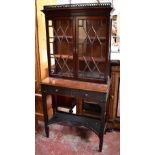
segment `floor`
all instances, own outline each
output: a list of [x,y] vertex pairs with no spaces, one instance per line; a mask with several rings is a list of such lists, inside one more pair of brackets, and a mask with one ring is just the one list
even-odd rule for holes
[[46,138],[44,130],[44,126],[43,122],[39,121],[37,128],[36,126],[35,141],[35,155],[119,155],[120,153],[120,132],[116,131],[111,132],[107,132],[104,136],[104,141],[103,148],[102,152],[98,152],[98,146],[99,140],[95,133],[88,129],[83,127],[80,127],[66,126],[58,124],[53,124],[49,126],[49,138]]

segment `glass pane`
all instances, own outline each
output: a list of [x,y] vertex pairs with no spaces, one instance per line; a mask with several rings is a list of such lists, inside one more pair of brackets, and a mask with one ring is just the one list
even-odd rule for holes
[[48,22],[48,26],[52,26],[52,20],[49,20]]
[[49,27],[49,37],[53,37],[53,28],[51,27]]
[[55,23],[50,27],[49,28],[49,40],[51,59],[51,73],[56,75],[63,76],[72,77],[73,75],[73,43],[74,45],[73,36],[73,23],[72,19],[56,19],[52,22]]
[[78,45],[78,56],[79,64],[79,76],[80,78],[97,79],[102,79],[104,78],[105,62],[105,58],[108,56],[106,55],[105,54],[107,49],[106,48],[106,42],[107,38],[106,37],[107,33],[106,26],[107,28],[107,24],[105,20],[101,19],[79,19],[78,28],[78,38],[79,36]]
[[114,53],[118,53],[120,50],[120,34],[119,30],[120,32],[119,27],[119,15],[113,15],[112,20],[112,31],[111,46],[111,51]]
[[53,42],[50,42],[50,54],[53,54]]

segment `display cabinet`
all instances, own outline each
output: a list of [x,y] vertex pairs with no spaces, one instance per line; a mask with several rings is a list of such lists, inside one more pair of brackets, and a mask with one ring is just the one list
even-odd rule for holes
[[[79,4],[57,5],[44,6],[43,11],[45,15],[47,51],[49,76],[41,82],[41,87],[43,108],[45,127],[46,136],[49,137],[49,130],[48,126],[53,123],[60,122],[67,122],[84,126],[94,131],[99,138],[99,151],[102,151],[103,139],[103,135],[106,125],[106,104],[108,99],[110,86],[110,64],[111,30],[111,12],[113,8],[111,3],[89,3],[87,4]],[[53,117],[49,119],[47,109],[47,96],[52,95]],[[89,113],[90,108],[98,111],[99,116],[95,118],[90,114],[83,113],[83,109]],[[76,107],[76,112],[73,114],[73,108]],[[68,111],[65,110],[68,106]],[[64,111],[60,109],[65,109]]]
[[49,76],[53,77],[73,79],[85,81],[93,81],[102,83],[106,83],[107,79],[109,75],[109,63],[110,53],[109,46],[110,48],[111,28],[111,23],[110,12],[112,8],[110,3],[104,3],[102,4],[77,4],[67,5],[45,6],[43,12],[45,13],[47,38],[48,65],[49,71]]

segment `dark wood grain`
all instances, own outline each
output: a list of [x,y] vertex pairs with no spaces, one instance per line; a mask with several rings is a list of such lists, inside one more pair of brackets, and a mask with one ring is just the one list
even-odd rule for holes
[[[84,4],[52,6],[45,6],[43,11],[45,15],[46,27],[46,32],[48,63],[49,77],[55,77],[85,81],[101,83],[105,83],[106,85],[108,79],[110,67],[109,62],[111,33],[111,22],[110,13],[112,9],[112,5],[110,3],[102,4],[95,4],[87,3],[89,4]],[[53,37],[49,35],[49,28],[53,28]],[[53,49],[51,49],[51,43],[50,39],[53,39]],[[49,21],[53,21],[51,25],[47,25]],[[51,50],[53,52],[51,55]],[[55,65],[52,63],[55,62]],[[79,23],[82,22],[82,24]]]
[[103,92],[108,92],[110,84],[110,79],[108,83],[109,84],[101,84],[89,82],[85,82],[81,81],[71,80],[56,78],[47,77],[47,78],[42,81],[42,85],[43,84],[54,86],[65,87],[67,88],[78,89],[90,91]]
[[[111,31],[111,12],[113,8],[111,3],[97,4],[99,3],[90,3],[86,4],[64,5],[44,6],[43,11],[45,15],[47,48],[48,64],[49,76],[41,82],[42,102],[44,114],[45,128],[46,136],[49,137],[49,130],[48,125],[62,121],[81,124],[93,130],[99,138],[99,151],[102,151],[104,129],[106,125],[106,121],[105,117],[106,113],[106,105],[110,88],[110,53]],[[73,104],[77,106],[76,114],[66,113],[67,112],[62,113],[58,112],[58,107],[73,106]],[[53,118],[48,119],[47,103],[46,99],[48,95],[52,95]],[[90,112],[88,107],[89,104],[90,109],[95,108]],[[97,109],[98,113],[94,110]]]

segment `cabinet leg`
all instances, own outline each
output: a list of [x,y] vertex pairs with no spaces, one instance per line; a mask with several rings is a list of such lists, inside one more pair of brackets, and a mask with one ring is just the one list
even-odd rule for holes
[[100,137],[99,148],[99,152],[102,152],[103,142],[103,137]]
[[[103,139],[105,124],[105,107],[103,107],[101,106],[101,120],[100,127],[99,140],[99,152],[102,152],[103,143]],[[101,104],[100,105],[102,105],[102,101]],[[104,102],[103,105],[105,104]]]
[[47,106],[46,99],[47,93],[46,95],[43,91],[42,94],[42,103],[43,107],[44,119],[44,123],[45,129],[46,137],[49,137],[49,128],[47,124],[48,124],[48,119]]
[[99,137],[99,152],[102,152],[103,142],[103,128],[101,126],[101,129]]
[[38,124],[38,120],[36,115],[35,117],[35,129],[37,129]]
[[50,138],[49,137],[49,127],[47,126],[45,126],[45,129],[46,137]]

